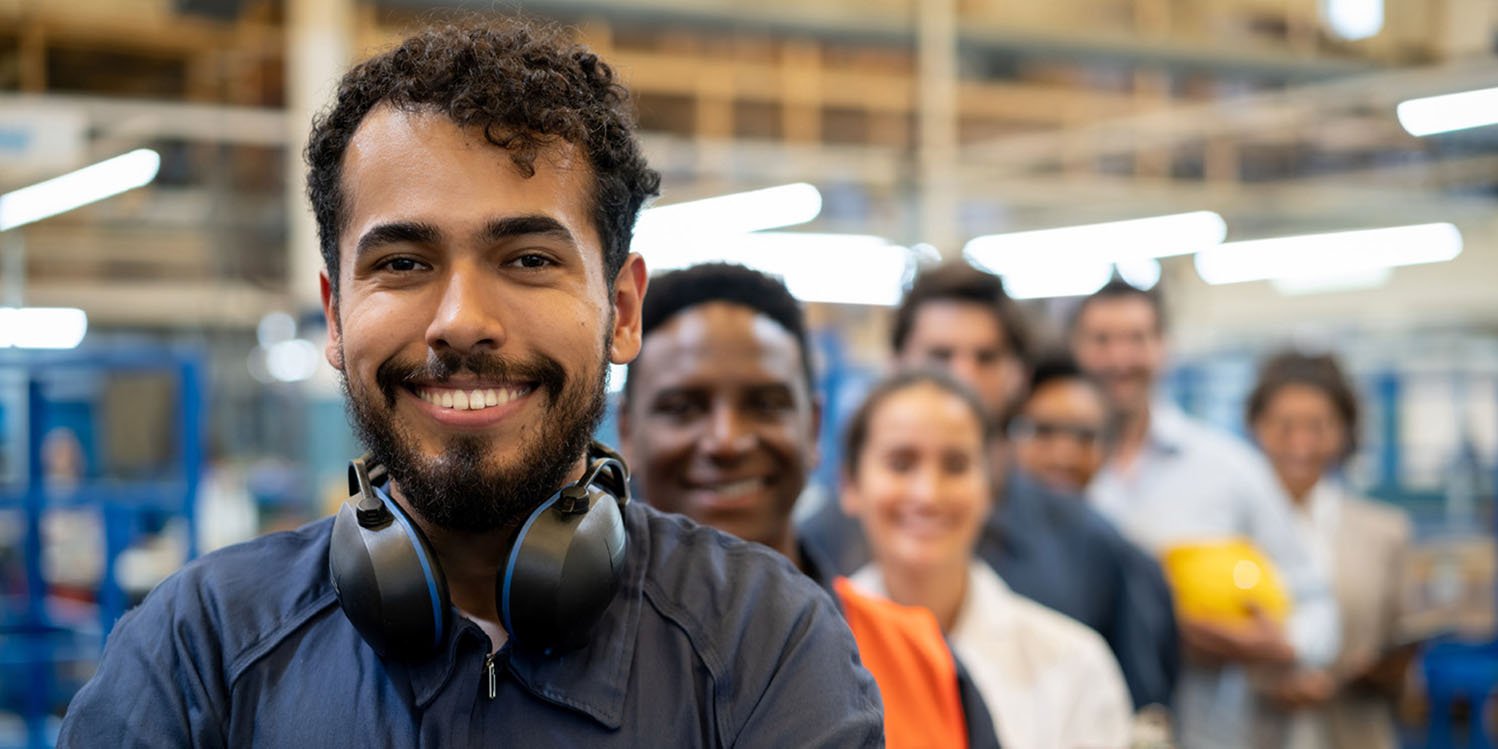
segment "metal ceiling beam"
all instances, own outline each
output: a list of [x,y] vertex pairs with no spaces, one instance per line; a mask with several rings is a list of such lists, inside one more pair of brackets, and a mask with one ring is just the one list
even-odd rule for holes
[[[963,22],[958,45],[964,53],[994,53],[1071,62],[1128,64],[1258,76],[1291,81],[1320,80],[1375,70],[1379,66],[1367,61],[1305,58],[1294,55],[1288,47],[1144,38],[1126,31],[1106,32],[1086,30],[1036,31]],[[666,23],[688,24],[697,28],[785,35],[811,35],[826,39],[915,47],[914,18],[904,13],[881,13],[869,6],[850,13],[855,4],[802,3],[769,5],[728,0],[530,0],[525,7],[526,12],[575,19],[592,17],[649,27]],[[413,11],[456,7],[493,12],[490,0],[376,0],[377,7]]]

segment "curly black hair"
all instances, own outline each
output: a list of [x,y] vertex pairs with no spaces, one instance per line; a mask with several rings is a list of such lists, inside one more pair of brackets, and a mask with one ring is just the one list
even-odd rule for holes
[[[767,317],[791,334],[799,348],[808,392],[816,392],[816,386],[804,310],[779,278],[739,265],[724,263],[705,263],[662,274],[651,279],[642,307],[642,340],[681,312],[706,303],[725,302],[741,305]],[[638,357],[629,364],[624,389],[626,400],[631,394],[630,384],[640,361]]]
[[459,126],[481,128],[488,142],[506,150],[523,176],[533,176],[537,154],[558,140],[569,142],[585,150],[594,174],[593,218],[603,244],[604,266],[610,287],[628,255],[635,220],[645,201],[659,193],[660,174],[648,167],[636,135],[629,95],[610,66],[586,48],[571,41],[556,28],[515,20],[499,23],[472,20],[428,28],[408,38],[397,47],[354,66],[341,79],[332,107],[314,119],[305,157],[309,167],[307,186],[319,231],[320,247],[335,295],[339,269],[338,243],[346,220],[341,170],[344,153],[366,114],[383,103],[404,109],[440,112]]

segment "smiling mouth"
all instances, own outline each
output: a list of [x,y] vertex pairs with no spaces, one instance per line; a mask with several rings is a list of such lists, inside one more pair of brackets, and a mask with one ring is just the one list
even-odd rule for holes
[[410,389],[416,396],[437,407],[456,411],[475,411],[502,406],[526,396],[536,388],[532,383],[508,386],[485,388],[457,388],[426,386],[415,386]]
[[901,529],[914,535],[923,537],[944,536],[952,532],[954,528],[954,521],[941,515],[909,512],[901,512],[895,516],[896,523]]
[[695,491],[702,492],[711,496],[714,500],[727,501],[745,498],[769,486],[769,479],[761,476],[743,479],[723,482],[704,482],[694,483],[691,488]]

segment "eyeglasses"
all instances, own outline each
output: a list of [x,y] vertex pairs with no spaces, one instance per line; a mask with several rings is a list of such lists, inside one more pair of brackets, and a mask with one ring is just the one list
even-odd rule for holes
[[1016,417],[1011,423],[1008,431],[1011,440],[1044,439],[1048,440],[1064,437],[1084,446],[1094,446],[1102,443],[1107,435],[1105,429],[1089,425],[1051,421],[1038,421],[1023,417]]

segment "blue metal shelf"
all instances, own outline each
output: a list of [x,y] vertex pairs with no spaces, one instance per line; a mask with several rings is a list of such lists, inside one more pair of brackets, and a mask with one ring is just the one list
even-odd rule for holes
[[[115,575],[115,560],[136,540],[145,518],[161,516],[182,517],[187,531],[187,558],[196,556],[195,502],[203,465],[204,411],[201,361],[193,352],[132,349],[89,352],[0,351],[0,373],[24,393],[23,406],[25,417],[23,434],[6,437],[26,440],[24,468],[20,485],[0,486],[0,510],[21,511],[23,534],[24,595],[0,599],[0,674],[21,675],[25,687],[19,698],[19,711],[26,726],[26,748],[50,747],[54,727],[53,710],[68,700],[77,684],[59,677],[59,666],[94,661],[107,634],[129,603]],[[164,372],[173,376],[176,386],[176,416],[174,427],[177,449],[170,474],[140,481],[96,476],[64,489],[45,486],[42,445],[50,411],[59,405],[48,400],[47,387],[69,378],[99,377],[121,372]],[[48,596],[48,582],[44,576],[42,518],[51,509],[97,508],[103,520],[104,568],[95,606],[75,605],[70,613]],[[13,701],[16,695],[0,690],[0,700]]]

